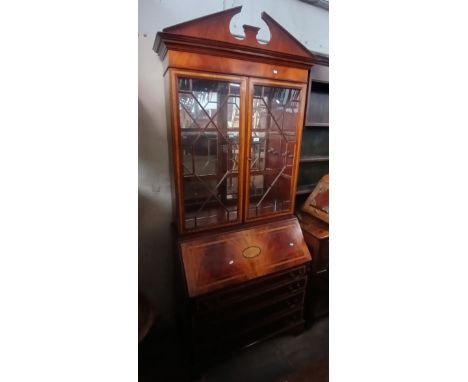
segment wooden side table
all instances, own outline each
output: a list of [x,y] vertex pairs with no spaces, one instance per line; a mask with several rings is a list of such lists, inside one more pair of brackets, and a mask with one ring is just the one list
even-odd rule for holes
[[328,315],[329,299],[329,233],[328,224],[318,219],[303,212],[298,212],[298,217],[305,241],[312,255],[311,274],[308,291],[308,296],[306,304],[306,320],[308,326],[318,318]]

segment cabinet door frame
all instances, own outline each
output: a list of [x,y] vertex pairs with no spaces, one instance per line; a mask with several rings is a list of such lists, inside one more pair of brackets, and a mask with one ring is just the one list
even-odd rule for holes
[[[246,120],[247,131],[245,135],[245,147],[246,153],[245,170],[244,209],[243,214],[245,222],[254,222],[293,214],[295,206],[295,197],[299,165],[299,161],[302,138],[302,131],[304,123],[305,113],[305,109],[307,98],[307,83],[301,83],[278,80],[271,80],[253,77],[248,77],[248,88],[246,103],[246,111],[245,116]],[[296,124],[296,144],[294,156],[294,163],[292,171],[290,194],[291,196],[291,204],[289,209],[281,212],[276,212],[257,217],[249,218],[248,214],[250,202],[250,165],[252,125],[253,102],[254,88],[255,85],[298,89],[301,91],[300,96],[300,100],[299,111]]]
[[[174,69],[169,69],[171,94],[170,95],[171,111],[172,157],[175,171],[174,180],[176,203],[180,207],[176,210],[178,222],[179,232],[184,233],[189,233],[209,230],[214,228],[230,226],[239,224],[244,221],[243,208],[245,169],[245,139],[246,129],[245,122],[247,91],[247,78],[243,76],[226,75],[186,70]],[[181,144],[180,140],[181,134],[179,103],[178,79],[182,77],[188,78],[236,82],[240,83],[239,133],[239,150],[238,183],[237,220],[225,223],[221,223],[190,229],[186,229],[185,224],[184,185],[181,152]]]

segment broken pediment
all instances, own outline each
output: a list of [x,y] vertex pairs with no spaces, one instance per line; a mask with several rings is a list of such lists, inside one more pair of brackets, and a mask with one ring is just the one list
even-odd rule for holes
[[314,56],[308,49],[265,12],[262,12],[261,17],[268,26],[271,36],[268,42],[259,42],[256,37],[260,28],[248,25],[243,25],[245,37],[234,36],[230,31],[230,22],[235,15],[241,12],[242,6],[240,6],[168,27],[158,33],[155,41],[154,50],[163,58],[169,48],[178,49],[191,47],[191,49],[202,48],[214,51],[238,54],[247,54],[251,58],[252,56],[279,59],[304,65],[311,66],[314,61]]

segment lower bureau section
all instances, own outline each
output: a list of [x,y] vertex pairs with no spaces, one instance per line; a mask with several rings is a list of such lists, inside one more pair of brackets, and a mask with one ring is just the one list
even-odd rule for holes
[[302,318],[302,312],[297,312],[293,315],[279,317],[257,328],[241,333],[234,333],[226,338],[221,338],[217,340],[211,339],[194,343],[194,350],[198,360],[208,361],[214,358],[223,356],[237,349],[243,348],[268,339],[281,334],[291,332],[298,333],[303,330],[305,322]]
[[179,238],[178,245],[181,262],[181,269],[184,276],[190,314],[184,317],[189,320],[190,338],[195,362],[201,367],[222,356],[235,350],[286,332],[300,332],[304,326],[304,303],[312,258],[303,237],[297,218],[291,216],[273,221],[239,227],[235,227],[230,230],[193,235]]
[[283,333],[290,332],[300,332],[304,326],[303,313],[305,294],[307,284],[308,264],[256,280],[206,296],[201,296],[192,300],[192,321],[191,319],[193,349],[197,359],[210,359]]

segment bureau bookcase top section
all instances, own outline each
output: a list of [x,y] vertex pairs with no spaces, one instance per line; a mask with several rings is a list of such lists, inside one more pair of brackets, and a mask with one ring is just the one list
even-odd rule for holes
[[183,234],[237,226],[247,223],[264,222],[272,218],[293,216],[299,157],[307,94],[308,72],[315,58],[303,45],[268,15],[262,12],[262,18],[270,29],[271,39],[266,44],[257,40],[258,28],[244,24],[245,38],[235,37],[230,32],[229,27],[232,17],[242,10],[238,7],[166,28],[157,34],[154,49],[163,60],[171,147],[172,186],[175,205],[175,219],[179,234]]

